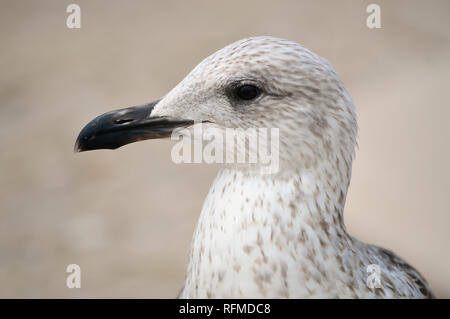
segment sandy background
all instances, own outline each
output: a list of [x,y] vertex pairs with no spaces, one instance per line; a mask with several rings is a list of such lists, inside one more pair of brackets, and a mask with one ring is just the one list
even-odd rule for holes
[[[171,141],[148,141],[131,145],[115,151],[102,151],[74,154],[72,150],[77,133],[93,117],[108,110],[144,103],[162,96],[181,80],[197,63],[214,51],[240,38],[257,35],[272,35],[297,41],[330,60],[337,70],[354,100],[360,124],[359,148],[345,214],[349,232],[363,240],[390,248],[410,262],[428,279],[438,297],[450,297],[450,214],[449,207],[450,171],[450,88],[450,1],[377,1],[382,7],[382,29],[370,30],[365,26],[367,1],[92,1],[76,1],[82,8],[82,29],[70,30],[65,25],[67,1],[8,1],[0,0],[0,297],[174,297],[183,283],[190,241],[202,202],[218,168],[206,165],[174,165],[170,159]],[[82,267],[82,289],[67,289],[65,267],[73,262]]]

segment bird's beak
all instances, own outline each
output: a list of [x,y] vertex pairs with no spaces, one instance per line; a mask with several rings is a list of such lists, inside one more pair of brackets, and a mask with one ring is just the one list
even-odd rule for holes
[[151,117],[152,110],[159,101],[157,101],[144,105],[131,107],[106,113],[97,117],[87,124],[80,132],[75,144],[74,150],[77,152],[99,149],[115,149],[127,144],[143,140],[169,137],[174,129],[180,127],[187,127],[195,123],[191,120],[180,119],[168,117]]

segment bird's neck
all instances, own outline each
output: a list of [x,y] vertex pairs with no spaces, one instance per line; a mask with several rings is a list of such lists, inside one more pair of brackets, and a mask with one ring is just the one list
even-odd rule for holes
[[[328,167],[312,170],[286,170],[274,175],[262,175],[241,170],[227,169],[220,171],[211,188],[204,204],[193,239],[185,289],[183,293],[185,297],[239,297],[240,293],[270,298],[270,289],[278,286],[268,274],[278,274],[279,289],[284,289],[281,284],[296,263],[301,264],[301,260],[316,258],[321,254],[326,254],[328,248],[348,247],[349,237],[346,232],[343,220],[343,210],[349,178],[349,174],[336,175],[337,168]],[[289,290],[284,291],[289,295]]]

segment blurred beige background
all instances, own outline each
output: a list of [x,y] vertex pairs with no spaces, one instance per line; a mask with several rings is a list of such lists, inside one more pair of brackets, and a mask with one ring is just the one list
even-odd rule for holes
[[[438,297],[450,297],[450,221],[449,200],[450,178],[450,88],[450,1],[374,1],[382,6],[382,29],[370,30],[365,26],[367,1],[102,1],[96,0],[58,1],[0,1],[0,10],[0,297],[174,297],[183,283],[191,238],[201,205],[218,167],[203,165],[174,165],[170,159],[171,141],[148,141],[127,146],[115,151],[102,151],[73,154],[73,144],[80,129],[95,116],[106,111],[151,101],[168,92],[203,58],[233,41],[249,36],[270,35],[294,40],[330,60],[339,73],[355,103],[360,125],[359,145],[345,215],[349,232],[362,240],[389,248],[413,264],[429,281]],[[66,6],[72,2],[80,4],[82,12],[82,29],[72,31],[66,27]],[[82,289],[67,289],[65,267],[73,262],[82,267]]]

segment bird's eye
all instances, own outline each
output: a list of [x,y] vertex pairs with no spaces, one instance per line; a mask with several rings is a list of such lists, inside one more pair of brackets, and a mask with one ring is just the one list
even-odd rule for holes
[[260,91],[261,90],[257,87],[253,85],[245,85],[238,87],[236,93],[239,98],[243,100],[251,100],[255,98],[259,95]]

